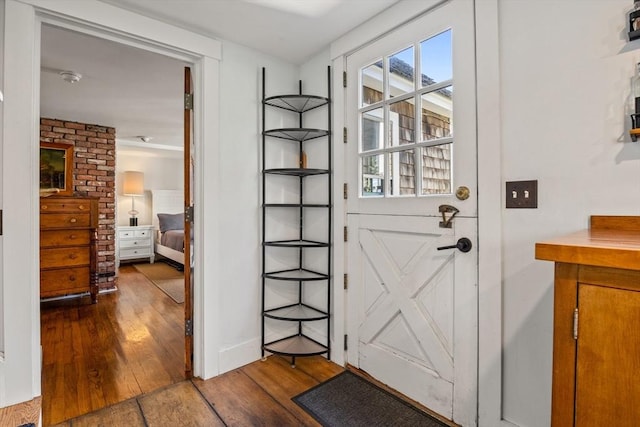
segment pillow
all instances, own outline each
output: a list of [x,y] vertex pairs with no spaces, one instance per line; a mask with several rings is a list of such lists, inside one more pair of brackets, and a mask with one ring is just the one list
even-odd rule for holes
[[170,214],[158,213],[159,227],[161,232],[165,232],[169,230],[184,230],[184,213]]

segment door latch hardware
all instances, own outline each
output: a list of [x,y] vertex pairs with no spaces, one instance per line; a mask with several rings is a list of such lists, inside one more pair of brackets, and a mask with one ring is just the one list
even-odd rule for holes
[[[452,221],[456,214],[459,213],[459,210],[453,206],[449,205],[439,205],[439,211],[442,215],[442,220],[439,224],[439,228],[452,228]],[[450,213],[451,215],[448,219],[446,216],[447,213]]]
[[469,252],[472,248],[472,244],[471,240],[465,237],[458,239],[457,243],[455,245],[451,245],[439,247],[438,246],[437,250],[456,249],[456,248],[462,252],[465,253]]

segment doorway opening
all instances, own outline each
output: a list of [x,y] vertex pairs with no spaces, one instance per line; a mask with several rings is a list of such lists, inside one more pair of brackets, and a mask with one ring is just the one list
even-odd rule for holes
[[[96,305],[84,298],[55,299],[43,303],[41,310],[41,339],[43,355],[42,389],[45,424],[54,424],[181,380],[191,374],[191,359],[185,360],[185,317],[191,318],[192,305],[172,299],[156,283],[170,278],[141,273],[136,265],[160,266],[154,250],[158,226],[150,190],[171,190],[184,193],[184,181],[191,173],[184,173],[184,115],[183,96],[185,62],[159,54],[44,23],[41,30],[41,116],[40,141],[74,145],[73,195],[97,198],[99,207],[98,220],[97,280],[101,291]],[[144,177],[142,195],[136,198],[123,196],[122,179],[125,171],[137,171]],[[129,226],[130,211],[137,210],[137,226]],[[77,78],[72,82],[68,82],[69,71]],[[183,299],[187,282],[183,279]],[[124,237],[130,231],[134,239]],[[138,245],[132,252],[129,245]]]

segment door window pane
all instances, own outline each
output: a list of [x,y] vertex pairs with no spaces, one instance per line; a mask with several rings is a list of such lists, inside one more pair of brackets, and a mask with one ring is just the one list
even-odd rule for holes
[[390,114],[389,120],[390,134],[390,145],[394,146],[413,143],[415,142],[415,105],[414,98],[411,98],[390,104],[389,108]]
[[420,43],[420,60],[422,76],[422,87],[424,87],[452,79],[452,57],[451,30],[447,30]]
[[421,115],[422,141],[451,137],[453,128],[452,126],[453,108],[452,96],[453,94],[453,85],[439,90],[425,93],[421,95]]
[[362,157],[362,196],[384,196],[384,157],[381,153],[380,155],[366,156]]
[[414,149],[390,153],[389,156],[389,165],[390,171],[388,175],[390,176],[390,196],[415,195],[416,193],[415,166]]
[[451,194],[451,144],[444,144],[438,146],[422,147],[421,153],[422,171],[422,195],[441,194]]
[[360,72],[361,82],[359,152],[359,161],[362,197],[427,196],[437,194],[451,194],[452,182],[451,159],[453,143],[453,110],[452,33],[449,29],[383,57],[362,68]]
[[364,68],[361,73],[361,80],[362,84],[361,93],[362,98],[360,107],[363,107],[382,101],[384,93],[383,92],[383,76],[382,59],[380,61]]
[[414,48],[410,47],[389,57],[389,98],[402,95],[413,92],[415,89],[415,83]]
[[379,107],[379,109],[372,110],[362,114],[362,124],[361,151],[364,152],[383,148],[384,144],[384,132],[383,109]]

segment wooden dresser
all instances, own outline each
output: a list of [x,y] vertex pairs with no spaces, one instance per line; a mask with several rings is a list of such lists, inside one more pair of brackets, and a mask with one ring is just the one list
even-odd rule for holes
[[82,197],[57,197],[40,198],[40,294],[41,298],[55,297],[86,292],[90,292],[93,303],[97,302],[98,286],[97,251],[98,199]]
[[552,402],[552,414],[551,425],[555,427],[571,427],[607,426],[626,427],[637,426],[640,419],[640,406],[637,401],[640,396],[640,288],[640,217],[620,217],[592,216],[590,229],[536,244],[536,259],[555,261]]

